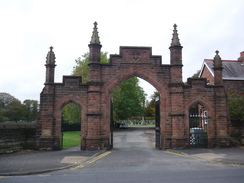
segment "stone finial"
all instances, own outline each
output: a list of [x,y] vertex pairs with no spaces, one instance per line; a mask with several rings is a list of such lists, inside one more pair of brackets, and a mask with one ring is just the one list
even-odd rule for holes
[[181,46],[178,36],[177,29],[177,25],[175,24],[173,25],[174,29],[173,32],[173,36],[171,44],[171,46]]
[[214,68],[218,68],[222,67],[222,61],[220,55],[219,57],[219,52],[217,49],[215,52],[216,54],[214,58],[213,65],[214,63]]
[[46,60],[46,64],[49,65],[55,65],[55,59],[56,59],[55,55],[53,51],[53,47],[51,45],[50,50],[47,55]]
[[94,26],[92,35],[91,39],[90,44],[100,44],[98,33],[97,28],[97,22],[94,22]]

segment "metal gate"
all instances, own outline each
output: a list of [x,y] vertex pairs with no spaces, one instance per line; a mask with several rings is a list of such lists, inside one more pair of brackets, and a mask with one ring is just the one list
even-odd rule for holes
[[156,133],[155,138],[155,147],[159,149],[161,149],[161,139],[160,124],[160,100],[158,100],[157,102],[156,100],[155,111],[155,135]]
[[189,119],[190,135],[190,147],[195,148],[204,148],[208,147],[208,139],[207,130],[208,122],[207,111],[201,111],[198,113],[190,113]]
[[62,111],[61,116],[61,141],[60,145],[61,149],[63,149],[63,145],[64,137],[63,139],[64,133],[64,116]]
[[113,147],[113,133],[114,127],[113,112],[113,103],[111,98],[110,105],[111,109],[109,110],[111,110],[110,113],[111,114],[110,117],[110,135],[111,133],[110,138],[110,149],[114,148]]

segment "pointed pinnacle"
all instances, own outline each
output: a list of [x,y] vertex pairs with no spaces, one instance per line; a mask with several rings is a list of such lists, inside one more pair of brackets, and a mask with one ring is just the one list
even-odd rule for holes
[[219,55],[219,51],[217,49],[215,52],[216,54],[214,58],[214,59],[218,59],[219,60],[220,59],[221,61],[221,57]]
[[177,25],[175,24],[173,25],[174,29],[173,32],[173,36],[171,44],[171,46],[181,46],[178,36],[177,29]]
[[94,26],[92,35],[91,39],[90,44],[100,44],[100,42],[97,29],[97,22],[94,22]]
[[55,58],[56,58],[54,53],[53,50],[52,52],[53,48],[51,45],[50,50],[47,55],[46,60],[46,64],[55,65]]
[[214,62],[214,67],[222,67],[222,63],[221,58],[219,55],[219,51],[217,49],[215,52],[216,54],[214,58],[213,64]]

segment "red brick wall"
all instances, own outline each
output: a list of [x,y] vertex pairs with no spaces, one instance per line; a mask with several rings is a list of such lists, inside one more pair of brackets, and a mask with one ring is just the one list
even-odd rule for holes
[[244,80],[224,80],[223,83],[224,81],[224,86],[227,93],[232,92],[237,93],[243,95],[244,95]]
[[204,66],[202,74],[200,77],[201,78],[206,78],[208,83],[210,84],[208,85],[214,85],[214,77],[207,67],[205,66]]

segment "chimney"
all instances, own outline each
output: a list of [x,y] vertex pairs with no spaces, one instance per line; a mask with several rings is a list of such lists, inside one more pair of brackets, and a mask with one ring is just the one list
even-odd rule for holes
[[239,56],[238,61],[242,62],[243,64],[244,62],[244,51],[243,51],[241,52],[240,53],[240,58]]

